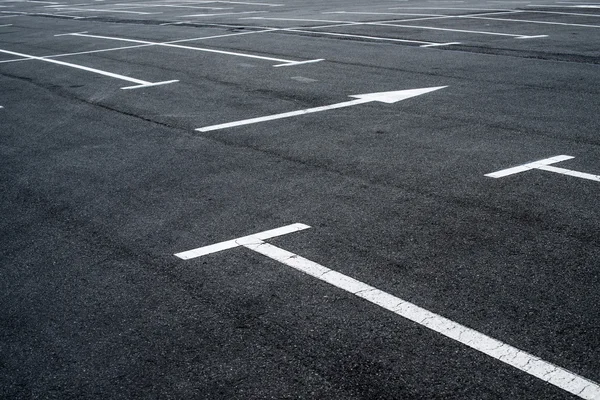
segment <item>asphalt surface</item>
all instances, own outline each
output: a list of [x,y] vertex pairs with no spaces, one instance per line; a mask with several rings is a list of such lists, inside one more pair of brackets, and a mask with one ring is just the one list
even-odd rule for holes
[[[600,176],[600,2],[436,1],[334,1],[232,2],[111,0],[55,2],[3,0],[0,9],[0,399],[576,399],[580,397],[267,257],[240,247],[184,261],[176,253],[296,223],[311,225],[310,229],[269,239],[270,243],[415,304],[595,382],[600,382],[600,181],[535,169],[494,180],[485,174],[560,155],[575,157],[552,166]],[[441,86],[448,87],[392,104],[376,102],[207,132],[196,128],[350,101],[350,95]],[[133,79],[148,83],[175,82],[132,89]],[[322,61],[281,66],[271,58],[291,62]]]

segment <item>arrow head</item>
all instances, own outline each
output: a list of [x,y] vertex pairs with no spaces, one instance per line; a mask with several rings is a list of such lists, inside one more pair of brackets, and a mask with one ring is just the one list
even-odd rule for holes
[[439,87],[434,87],[415,89],[374,93],[354,95],[348,96],[353,98],[362,99],[368,101],[375,101],[382,102],[390,104],[410,98],[431,92],[448,87],[446,86],[441,86]]

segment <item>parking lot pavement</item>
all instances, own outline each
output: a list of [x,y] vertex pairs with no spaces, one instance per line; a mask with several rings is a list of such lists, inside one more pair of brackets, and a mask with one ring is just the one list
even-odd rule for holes
[[0,397],[10,399],[40,398],[405,399],[600,399],[600,212],[596,202],[600,183],[600,73],[600,2],[483,0],[447,1],[203,1],[197,0],[75,1],[0,0],[0,164],[1,168]]

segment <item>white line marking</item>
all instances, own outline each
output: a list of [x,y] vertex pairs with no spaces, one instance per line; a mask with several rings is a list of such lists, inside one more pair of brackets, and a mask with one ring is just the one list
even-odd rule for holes
[[490,8],[476,8],[454,7],[392,7],[388,9],[394,10],[397,9],[415,9],[419,10],[423,9],[434,10],[464,10],[485,11],[515,11],[513,10],[506,9]]
[[600,182],[600,175],[596,175],[552,166],[550,165],[556,163],[574,158],[575,157],[564,155],[549,158],[499,171],[485,175],[485,176],[495,178],[500,178],[534,169],[542,170],[589,180]]
[[244,12],[233,12],[223,13],[201,14],[197,14],[187,15],[177,16],[177,18],[183,18],[202,17],[213,17],[217,16],[236,15],[251,14],[262,13],[266,13],[269,11],[246,11]]
[[[438,45],[440,46],[447,45],[447,43],[436,43],[404,39],[399,39],[382,37],[368,36],[364,35],[346,34],[333,32],[315,31],[307,30],[292,28],[286,28],[281,30],[293,32],[304,33],[310,33],[316,35],[338,36],[343,37],[348,37],[380,41],[386,41],[402,43],[409,43],[429,45]],[[317,27],[308,27],[312,29]]]
[[177,80],[162,82],[158,82],[154,83],[109,72],[80,65],[54,60],[6,50],[0,49],[0,53],[9,54],[30,59],[37,60],[73,68],[83,70],[105,76],[138,84],[136,87],[127,87],[127,89],[139,88],[169,83],[178,82]]
[[5,25],[0,25],[0,27],[9,27],[14,25],[12,24],[3,24]]
[[[122,50],[142,48],[145,47],[156,46],[153,44],[139,44],[141,45],[124,46],[112,48],[78,52],[66,53],[44,56],[41,58],[54,58],[78,55],[83,55]],[[185,39],[178,40],[170,42],[166,42],[166,44],[193,41],[226,37],[233,36],[246,35],[256,33],[268,32],[272,30],[278,30],[276,29],[268,29],[270,30],[236,33],[219,35],[204,37]],[[6,60],[0,61],[0,63],[6,63],[26,61],[32,59],[26,58],[17,58],[19,59]],[[58,34],[53,36],[73,36],[72,32],[67,34]],[[76,32],[79,33],[87,33],[85,32]]]
[[[242,246],[350,293],[369,302],[471,348],[586,400],[598,400],[600,396],[600,385],[581,376],[510,345],[493,338],[393,295],[288,251],[264,242],[264,232],[248,236],[186,252],[175,254],[178,258],[189,259],[235,247]],[[301,225],[300,230],[310,227],[303,224],[294,224]]]
[[[456,16],[459,18],[486,20],[502,21],[523,23],[538,24],[552,25],[565,26],[582,27],[589,28],[600,28],[600,25],[578,24],[568,23],[554,22],[546,21],[524,20],[517,19],[499,18],[482,17],[474,16]],[[532,37],[537,37],[535,36],[529,36]]]
[[150,83],[126,87],[122,87],[121,89],[125,90],[143,88],[156,86],[169,84],[172,83],[179,82],[179,80],[169,80],[171,81],[166,81]]
[[89,9],[75,8],[68,7],[64,8],[54,8],[57,10],[69,11],[82,12],[89,12],[87,11],[96,12],[117,13],[121,13],[134,14],[143,15],[162,14],[162,12],[142,12],[134,11],[120,10],[98,9]]
[[425,48],[432,47],[438,47],[442,46],[457,45],[462,43],[460,42],[449,42],[447,43],[438,43],[426,45],[422,45],[418,47],[422,47]]
[[[260,17],[252,17],[243,19],[258,19],[263,20],[286,21],[322,22],[331,23],[345,23],[359,25],[364,25],[381,26],[402,28],[409,29],[415,29],[454,32],[499,36],[503,36],[526,39],[527,38],[532,38],[532,36],[517,34],[500,33],[496,32],[480,31],[434,27],[429,26],[409,25],[404,25],[393,23],[371,22],[345,21],[318,20],[312,19],[273,18]],[[548,35],[538,35],[537,37],[545,37]],[[442,18],[440,17],[431,17],[434,18]]]
[[[334,32],[312,31],[312,29],[321,29],[342,26],[363,25],[366,23],[352,22],[342,22],[338,24],[317,26],[312,26],[300,28],[272,28],[272,31],[283,31],[303,33],[309,33],[315,35],[324,35],[356,38],[380,41],[386,41],[402,43],[407,43],[422,44],[427,46],[421,46],[419,47],[442,46],[456,44],[460,44],[460,42],[441,43],[403,39],[399,39],[384,37],[371,36],[351,34],[347,34]],[[261,17],[250,17],[248,18],[239,18],[242,19],[266,19]],[[314,21],[318,21],[322,22],[324,20],[311,20]],[[327,22],[340,22],[338,21],[324,21]]]
[[146,8],[156,7],[179,8],[197,9],[218,10],[226,10],[235,9],[232,7],[207,7],[201,6],[181,5],[159,4],[146,4],[140,3],[136,4],[128,3],[120,3],[114,5],[119,6],[127,6],[131,8]]
[[537,169],[556,173],[575,177],[595,181],[600,182],[600,175],[596,175],[562,168],[546,165],[544,166],[537,167]]
[[278,228],[261,232],[244,237],[230,240],[207,246],[175,254],[179,258],[186,260],[203,256],[205,255],[240,246],[241,245],[237,242],[246,238],[252,238],[260,240],[264,240],[291,233],[310,228],[310,226],[299,223],[293,224]]
[[539,5],[535,4],[537,5],[527,5],[527,7],[534,7],[555,8],[583,8],[596,9],[600,9],[600,5],[575,5],[571,6],[563,5]]
[[416,89],[355,95],[350,96],[358,99],[330,105],[283,113],[267,116],[243,120],[222,124],[209,126],[196,129],[196,131],[205,132],[258,123],[308,114],[335,109],[344,108],[376,101],[390,104],[447,87],[448,86],[435,87]]
[[485,174],[485,176],[493,178],[500,178],[538,168],[540,166],[548,165],[556,163],[574,158],[574,157],[566,155],[562,155],[553,157],[536,161],[531,163],[529,163],[506,169],[499,171],[493,173]]
[[322,12],[322,14],[341,14],[364,15],[401,15],[412,16],[435,17],[440,17],[444,15],[434,14],[412,13],[404,13],[382,12],[364,12],[342,11],[332,11],[330,12]]
[[[227,55],[271,61],[282,63],[278,66],[288,66],[297,65],[305,63],[322,61],[324,59],[312,60],[298,61],[261,56],[244,53],[240,53],[227,51],[203,48],[197,47],[185,46],[174,44],[176,42],[184,42],[182,41],[163,42],[165,43],[130,39],[113,37],[85,34],[74,33],[72,36],[88,37],[109,40],[138,43],[142,44],[158,46],[170,47],[189,50],[207,52]],[[199,39],[187,39],[184,41],[190,41],[197,40]],[[260,32],[245,32],[245,34],[256,33]],[[226,35],[213,36],[216,37],[223,37]]]
[[272,66],[275,67],[282,67],[295,66],[305,64],[314,63],[326,60],[324,59],[316,59],[312,60],[300,61],[285,63]]
[[479,31],[459,29],[445,28],[425,26],[410,25],[388,24],[384,24],[374,23],[371,25],[386,26],[392,26],[406,28],[429,30],[454,32],[465,33],[477,34],[499,36],[503,36],[519,38],[530,38],[526,35],[502,33],[485,31]]
[[[73,34],[74,33],[67,33],[63,34],[55,34],[54,37],[69,36]],[[77,33],[82,34],[88,33],[88,31],[83,31],[79,32],[75,32]]]
[[[214,1],[212,2],[229,4],[250,5],[254,5],[272,7],[280,7],[285,5],[283,4],[261,3],[251,2],[247,2],[227,1]],[[210,3],[210,2],[211,1],[207,2]]]

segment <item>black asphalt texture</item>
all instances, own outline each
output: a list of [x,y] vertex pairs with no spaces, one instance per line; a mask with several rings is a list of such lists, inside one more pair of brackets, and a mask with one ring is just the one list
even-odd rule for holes
[[[485,174],[559,155],[574,156],[553,166],[600,176],[600,2],[431,1],[301,0],[231,2],[118,0],[0,1],[0,11],[0,399],[578,399],[574,395],[344,291],[242,247],[183,261],[176,253],[295,223],[311,225],[310,229],[269,239],[270,243],[380,289],[594,381],[600,381],[600,182],[536,169],[494,180]],[[350,101],[349,95],[439,86],[448,87],[393,104],[378,102],[202,133],[195,128]],[[118,76],[149,82],[179,82],[128,90],[120,88],[137,85]],[[276,68],[270,58],[294,61],[325,60]],[[203,51],[155,44],[195,38],[178,44]]]

